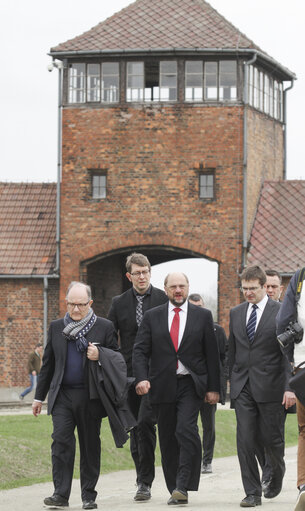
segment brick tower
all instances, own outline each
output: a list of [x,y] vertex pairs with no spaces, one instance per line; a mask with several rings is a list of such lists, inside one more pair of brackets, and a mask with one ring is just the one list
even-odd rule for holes
[[112,296],[124,290],[123,266],[126,255],[135,249],[145,253],[153,264],[181,257],[205,257],[219,264],[219,320],[226,327],[230,307],[240,302],[238,274],[245,263],[247,245],[262,185],[265,179],[279,180],[284,178],[285,134],[285,81],[292,82],[294,75],[264,52],[203,0],[138,0],[85,33],[51,49],[50,55],[64,64],[62,91],[62,162],[60,239],[60,293],[62,304],[68,281],[83,278],[93,286],[96,313],[105,314]]

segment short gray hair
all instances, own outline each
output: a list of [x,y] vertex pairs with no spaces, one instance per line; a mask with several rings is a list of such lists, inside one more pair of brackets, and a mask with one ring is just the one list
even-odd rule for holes
[[76,285],[84,286],[87,292],[89,302],[92,298],[91,286],[90,288],[90,286],[82,282],[78,281],[72,281],[69,285],[67,289],[66,297],[66,299],[71,289]]

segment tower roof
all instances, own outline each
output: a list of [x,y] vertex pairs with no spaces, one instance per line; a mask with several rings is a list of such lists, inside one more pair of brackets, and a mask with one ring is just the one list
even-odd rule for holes
[[138,0],[79,36],[51,48],[50,54],[54,57],[60,58],[65,56],[86,55],[105,53],[110,53],[182,51],[199,51],[232,52],[257,51],[260,55],[274,63],[290,76],[292,73],[273,60],[248,38],[221,15],[204,0]]

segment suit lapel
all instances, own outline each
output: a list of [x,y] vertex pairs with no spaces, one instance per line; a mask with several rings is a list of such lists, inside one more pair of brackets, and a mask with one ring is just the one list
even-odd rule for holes
[[241,304],[241,324],[242,334],[242,338],[245,338],[249,343],[246,330],[247,314],[247,312],[249,304],[248,302],[243,302],[245,303]]
[[270,299],[268,299],[262,315],[256,330],[253,341],[254,342],[257,336],[260,334],[261,330],[263,330],[266,323],[270,318],[271,313],[273,308],[273,304]]
[[166,332],[165,336],[172,349],[175,351],[175,348],[170,335],[168,321],[168,303],[165,303],[160,311],[160,326],[161,330]]
[[192,318],[194,311],[192,311],[190,307],[188,307],[187,314],[186,322],[184,332],[178,350],[178,352],[180,348],[184,342],[191,330],[192,320]]

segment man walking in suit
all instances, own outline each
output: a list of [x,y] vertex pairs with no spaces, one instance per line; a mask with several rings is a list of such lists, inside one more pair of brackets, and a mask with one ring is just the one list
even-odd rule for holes
[[266,273],[258,266],[253,266],[245,269],[241,276],[241,288],[246,301],[230,310],[229,365],[231,380],[231,398],[234,402],[237,422],[237,448],[243,485],[247,496],[240,503],[240,507],[253,507],[261,505],[261,497],[262,491],[256,456],[258,439],[261,438],[272,465],[272,480],[264,492],[265,498],[272,498],[280,493],[285,470],[284,457],[284,405],[287,409],[295,403],[294,393],[290,392],[288,382],[290,374],[289,364],[277,341],[275,319],[281,304],[268,298],[266,287]]
[[97,361],[99,357],[98,345],[114,350],[118,350],[117,337],[111,322],[95,315],[91,307],[92,303],[90,287],[80,282],[71,282],[66,295],[67,312],[64,318],[51,322],[48,334],[48,339],[44,354],[42,366],[32,407],[33,414],[37,416],[41,412],[42,404],[48,393],[48,414],[52,414],[53,427],[52,464],[54,491],[53,495],[44,499],[44,504],[52,508],[57,507],[68,507],[73,474],[75,451],[75,440],[74,431],[77,426],[80,451],[80,470],[81,496],[83,503],[83,509],[97,509],[96,499],[97,493],[95,489],[100,474],[100,431],[102,411],[100,402],[96,399],[89,400],[88,381],[88,368],[87,359]]
[[[145,311],[168,301],[166,294],[161,290],[150,285],[151,267],[149,260],[143,254],[133,253],[126,259],[127,278],[132,283],[132,287],[122,294],[113,298],[108,317],[113,323],[119,336],[121,351],[127,364],[128,376],[132,376],[132,351],[138,329]],[[154,463],[155,459],[156,434],[155,427],[156,420],[153,414],[148,395],[142,397],[136,394],[135,388],[131,387],[128,396],[129,405],[138,422],[137,427],[130,432],[130,449],[135,464],[137,477],[137,490],[134,500],[139,501],[144,501],[151,498],[151,488],[155,473]]]
[[133,366],[136,379],[136,390],[139,395],[144,395],[150,392],[150,397],[157,419],[163,471],[167,487],[171,495],[168,505],[187,504],[189,490],[197,491],[199,485],[201,462],[201,443],[197,423],[199,410],[204,399],[211,404],[217,403],[219,399],[220,378],[219,373],[219,356],[215,337],[211,312],[188,303],[187,301],[189,286],[187,277],[181,273],[172,273],[166,277],[164,285],[169,302],[146,312],[138,332],[133,353]]

